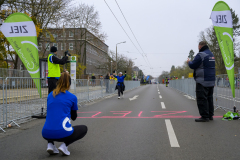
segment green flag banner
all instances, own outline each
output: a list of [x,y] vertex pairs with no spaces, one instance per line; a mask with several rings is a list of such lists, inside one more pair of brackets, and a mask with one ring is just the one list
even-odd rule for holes
[[[23,63],[27,69],[32,78],[40,78],[39,59],[38,53],[37,38],[36,29],[34,24],[30,17],[29,18],[26,14],[20,13],[14,13],[9,16],[4,22],[1,27],[1,31],[7,39],[20,58]],[[33,79],[34,82],[38,90],[40,97],[42,97],[41,92],[41,90],[40,79]]]
[[227,72],[228,75],[231,88],[233,97],[235,98],[234,76],[234,59],[233,40],[233,34],[232,15],[229,6],[224,2],[222,1],[218,1],[213,8],[211,15],[211,17],[218,41],[222,55]]

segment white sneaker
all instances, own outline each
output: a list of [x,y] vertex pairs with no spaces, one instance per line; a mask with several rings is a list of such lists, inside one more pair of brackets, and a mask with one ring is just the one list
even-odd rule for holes
[[56,146],[51,143],[48,143],[47,150],[47,151],[50,155],[54,155],[59,153],[58,148],[57,150]]
[[63,155],[68,156],[70,155],[70,151],[69,153],[68,148],[64,142],[62,145],[61,143],[61,145],[58,149]]
[[120,99],[120,97],[117,98]]

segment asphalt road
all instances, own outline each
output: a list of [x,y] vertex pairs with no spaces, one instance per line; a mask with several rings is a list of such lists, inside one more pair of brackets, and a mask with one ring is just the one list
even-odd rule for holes
[[[222,121],[221,116],[225,113],[220,110],[216,110],[214,121],[203,123],[196,123],[193,119],[199,117],[196,101],[190,99],[170,88],[167,88],[163,85],[148,85],[126,92],[124,98],[119,100],[114,96],[107,99],[89,104],[79,109],[78,119],[71,123],[74,125],[83,124],[88,126],[88,133],[83,139],[76,142],[69,146],[69,150],[72,154],[68,157],[64,157],[60,155],[50,156],[46,153],[47,142],[41,137],[41,130],[45,120],[35,120],[26,124],[22,124],[20,128],[15,127],[8,129],[6,133],[0,133],[0,160],[15,160],[22,159],[26,160],[41,159],[65,159],[98,160],[157,160],[161,159],[170,160],[200,160],[204,159],[211,160],[231,159],[232,160],[239,159],[240,155],[238,147],[240,146],[240,129],[239,125],[240,121]],[[58,147],[61,143],[56,143]]]

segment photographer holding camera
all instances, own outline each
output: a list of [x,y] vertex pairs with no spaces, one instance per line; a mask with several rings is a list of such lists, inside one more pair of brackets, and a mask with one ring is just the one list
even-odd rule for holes
[[59,64],[64,65],[68,60],[68,56],[72,56],[68,53],[68,51],[65,52],[65,56],[61,59],[60,59],[56,56],[57,54],[57,48],[54,46],[52,46],[50,52],[49,56],[48,57],[48,94],[52,92],[56,87],[56,84],[58,80],[61,75],[60,67]]

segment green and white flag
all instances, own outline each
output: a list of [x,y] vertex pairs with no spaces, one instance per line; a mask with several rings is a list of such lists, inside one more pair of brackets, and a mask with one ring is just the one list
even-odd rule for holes
[[[35,26],[31,18],[26,15],[27,14],[19,13],[14,13],[9,16],[4,22],[1,27],[1,31],[7,39],[20,58],[23,63],[27,69],[32,78],[40,78],[39,57],[38,52],[37,39],[37,35]],[[41,93],[41,89],[40,80],[38,79],[33,79],[34,82],[38,90],[40,97],[42,97]]]
[[234,75],[234,58],[233,39],[233,34],[232,15],[229,6],[223,1],[218,1],[213,8],[211,15],[211,17],[214,27],[220,48],[229,79],[230,85],[231,85],[232,93],[232,94],[235,99]]

